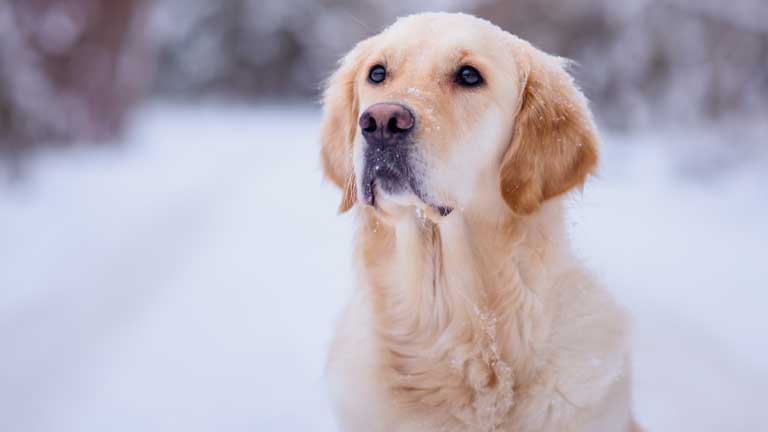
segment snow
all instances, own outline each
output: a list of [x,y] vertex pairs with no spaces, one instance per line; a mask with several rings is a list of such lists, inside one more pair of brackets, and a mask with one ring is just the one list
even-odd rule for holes
[[[154,105],[141,110],[125,143],[117,148],[82,147],[37,157],[22,183],[0,187],[0,431],[211,431],[334,431],[322,377],[324,359],[334,320],[352,286],[351,255],[352,217],[335,215],[340,193],[321,180],[317,144],[319,113],[310,107],[250,108],[212,105],[197,107]],[[582,197],[573,200],[570,224],[577,251],[635,315],[635,385],[637,418],[651,431],[759,431],[768,419],[762,404],[768,389],[768,320],[763,310],[768,299],[765,243],[768,238],[766,176],[758,162],[736,164],[708,178],[680,175],[692,151],[674,142],[688,135],[651,133],[629,136],[607,135],[601,176],[588,183]]]

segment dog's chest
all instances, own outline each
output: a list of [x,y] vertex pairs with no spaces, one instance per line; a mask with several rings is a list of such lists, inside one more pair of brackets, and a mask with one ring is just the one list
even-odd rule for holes
[[[415,315],[399,314],[401,327],[390,321],[384,330],[369,290],[351,305],[341,323],[331,367],[341,396],[339,402],[346,407],[345,421],[360,421],[344,430],[399,431],[456,431],[499,432],[509,430],[564,431],[581,430],[583,408],[597,402],[621,370],[623,350],[601,344],[604,350],[589,344],[614,332],[609,324],[618,324],[608,315],[580,323],[574,317],[584,316],[582,308],[559,312],[568,317],[569,326],[549,328],[541,318],[534,320],[507,301],[505,310],[516,311],[509,315],[471,310],[472,322],[462,324],[458,317],[446,321],[438,332],[432,326],[420,327],[424,320],[411,320]],[[371,418],[381,419],[380,429],[371,428]],[[536,307],[520,299],[525,311]],[[601,358],[600,368],[595,369],[595,360]],[[582,335],[590,335],[589,341],[580,340]],[[581,346],[584,351],[573,350]]]
[[480,334],[466,331],[448,329],[435,340],[418,343],[384,343],[384,355],[379,366],[386,378],[383,384],[393,400],[406,411],[420,412],[426,409],[442,414],[438,417],[454,418],[478,431],[492,431],[501,425],[512,409],[515,399],[515,373],[507,360],[501,354],[492,323]]
[[[341,385],[342,418],[353,423],[344,430],[419,431],[457,431],[498,432],[507,430],[558,431],[582,430],[562,426],[576,423],[578,407],[593,404],[605,390],[620,362],[614,355],[622,356],[620,321],[613,306],[582,272],[562,273],[560,266],[546,261],[541,253],[492,259],[468,243],[463,236],[413,230],[397,237],[385,232],[363,244],[364,284],[341,324],[330,366]],[[592,360],[598,355],[609,372],[595,370]],[[381,419],[373,429],[369,419]]]
[[[519,295],[513,299],[497,297],[493,303],[480,296],[467,298],[466,291],[459,297],[457,287],[437,285],[428,300],[428,308],[411,308],[416,303],[402,298],[377,299],[387,303],[376,305],[377,313],[371,323],[375,326],[377,358],[376,368],[381,378],[378,384],[398,409],[414,415],[430,413],[428,417],[435,417],[438,424],[451,430],[450,425],[461,425],[460,430],[484,431],[498,431],[508,421],[519,398],[518,392],[525,389],[532,380],[540,365],[530,359],[537,358],[536,351],[541,348],[536,338],[540,330],[532,327],[542,320],[523,319],[519,309],[535,312],[534,299]],[[386,287],[376,292],[387,293]]]

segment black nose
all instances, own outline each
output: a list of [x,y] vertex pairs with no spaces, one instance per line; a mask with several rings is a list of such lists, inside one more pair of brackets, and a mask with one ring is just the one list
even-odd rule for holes
[[372,139],[383,142],[392,139],[405,137],[413,128],[415,121],[413,116],[409,110],[403,105],[392,103],[379,103],[371,106],[363,112],[359,119],[359,123],[363,135],[368,142]]

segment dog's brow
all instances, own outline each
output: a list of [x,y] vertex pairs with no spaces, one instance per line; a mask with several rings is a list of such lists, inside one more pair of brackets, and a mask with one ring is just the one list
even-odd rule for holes
[[473,52],[470,50],[466,48],[458,48],[454,50],[454,54],[452,57],[454,61],[458,64],[462,63],[463,62],[468,58],[473,56]]

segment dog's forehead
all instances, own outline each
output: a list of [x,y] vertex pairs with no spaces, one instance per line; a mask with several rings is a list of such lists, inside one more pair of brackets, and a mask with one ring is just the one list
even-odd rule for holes
[[487,21],[463,14],[435,13],[428,13],[401,18],[379,35],[378,49],[393,63],[399,63],[405,59],[412,63],[440,56],[448,62],[454,61],[471,54],[481,55],[486,52],[493,52],[503,38],[504,31]]

